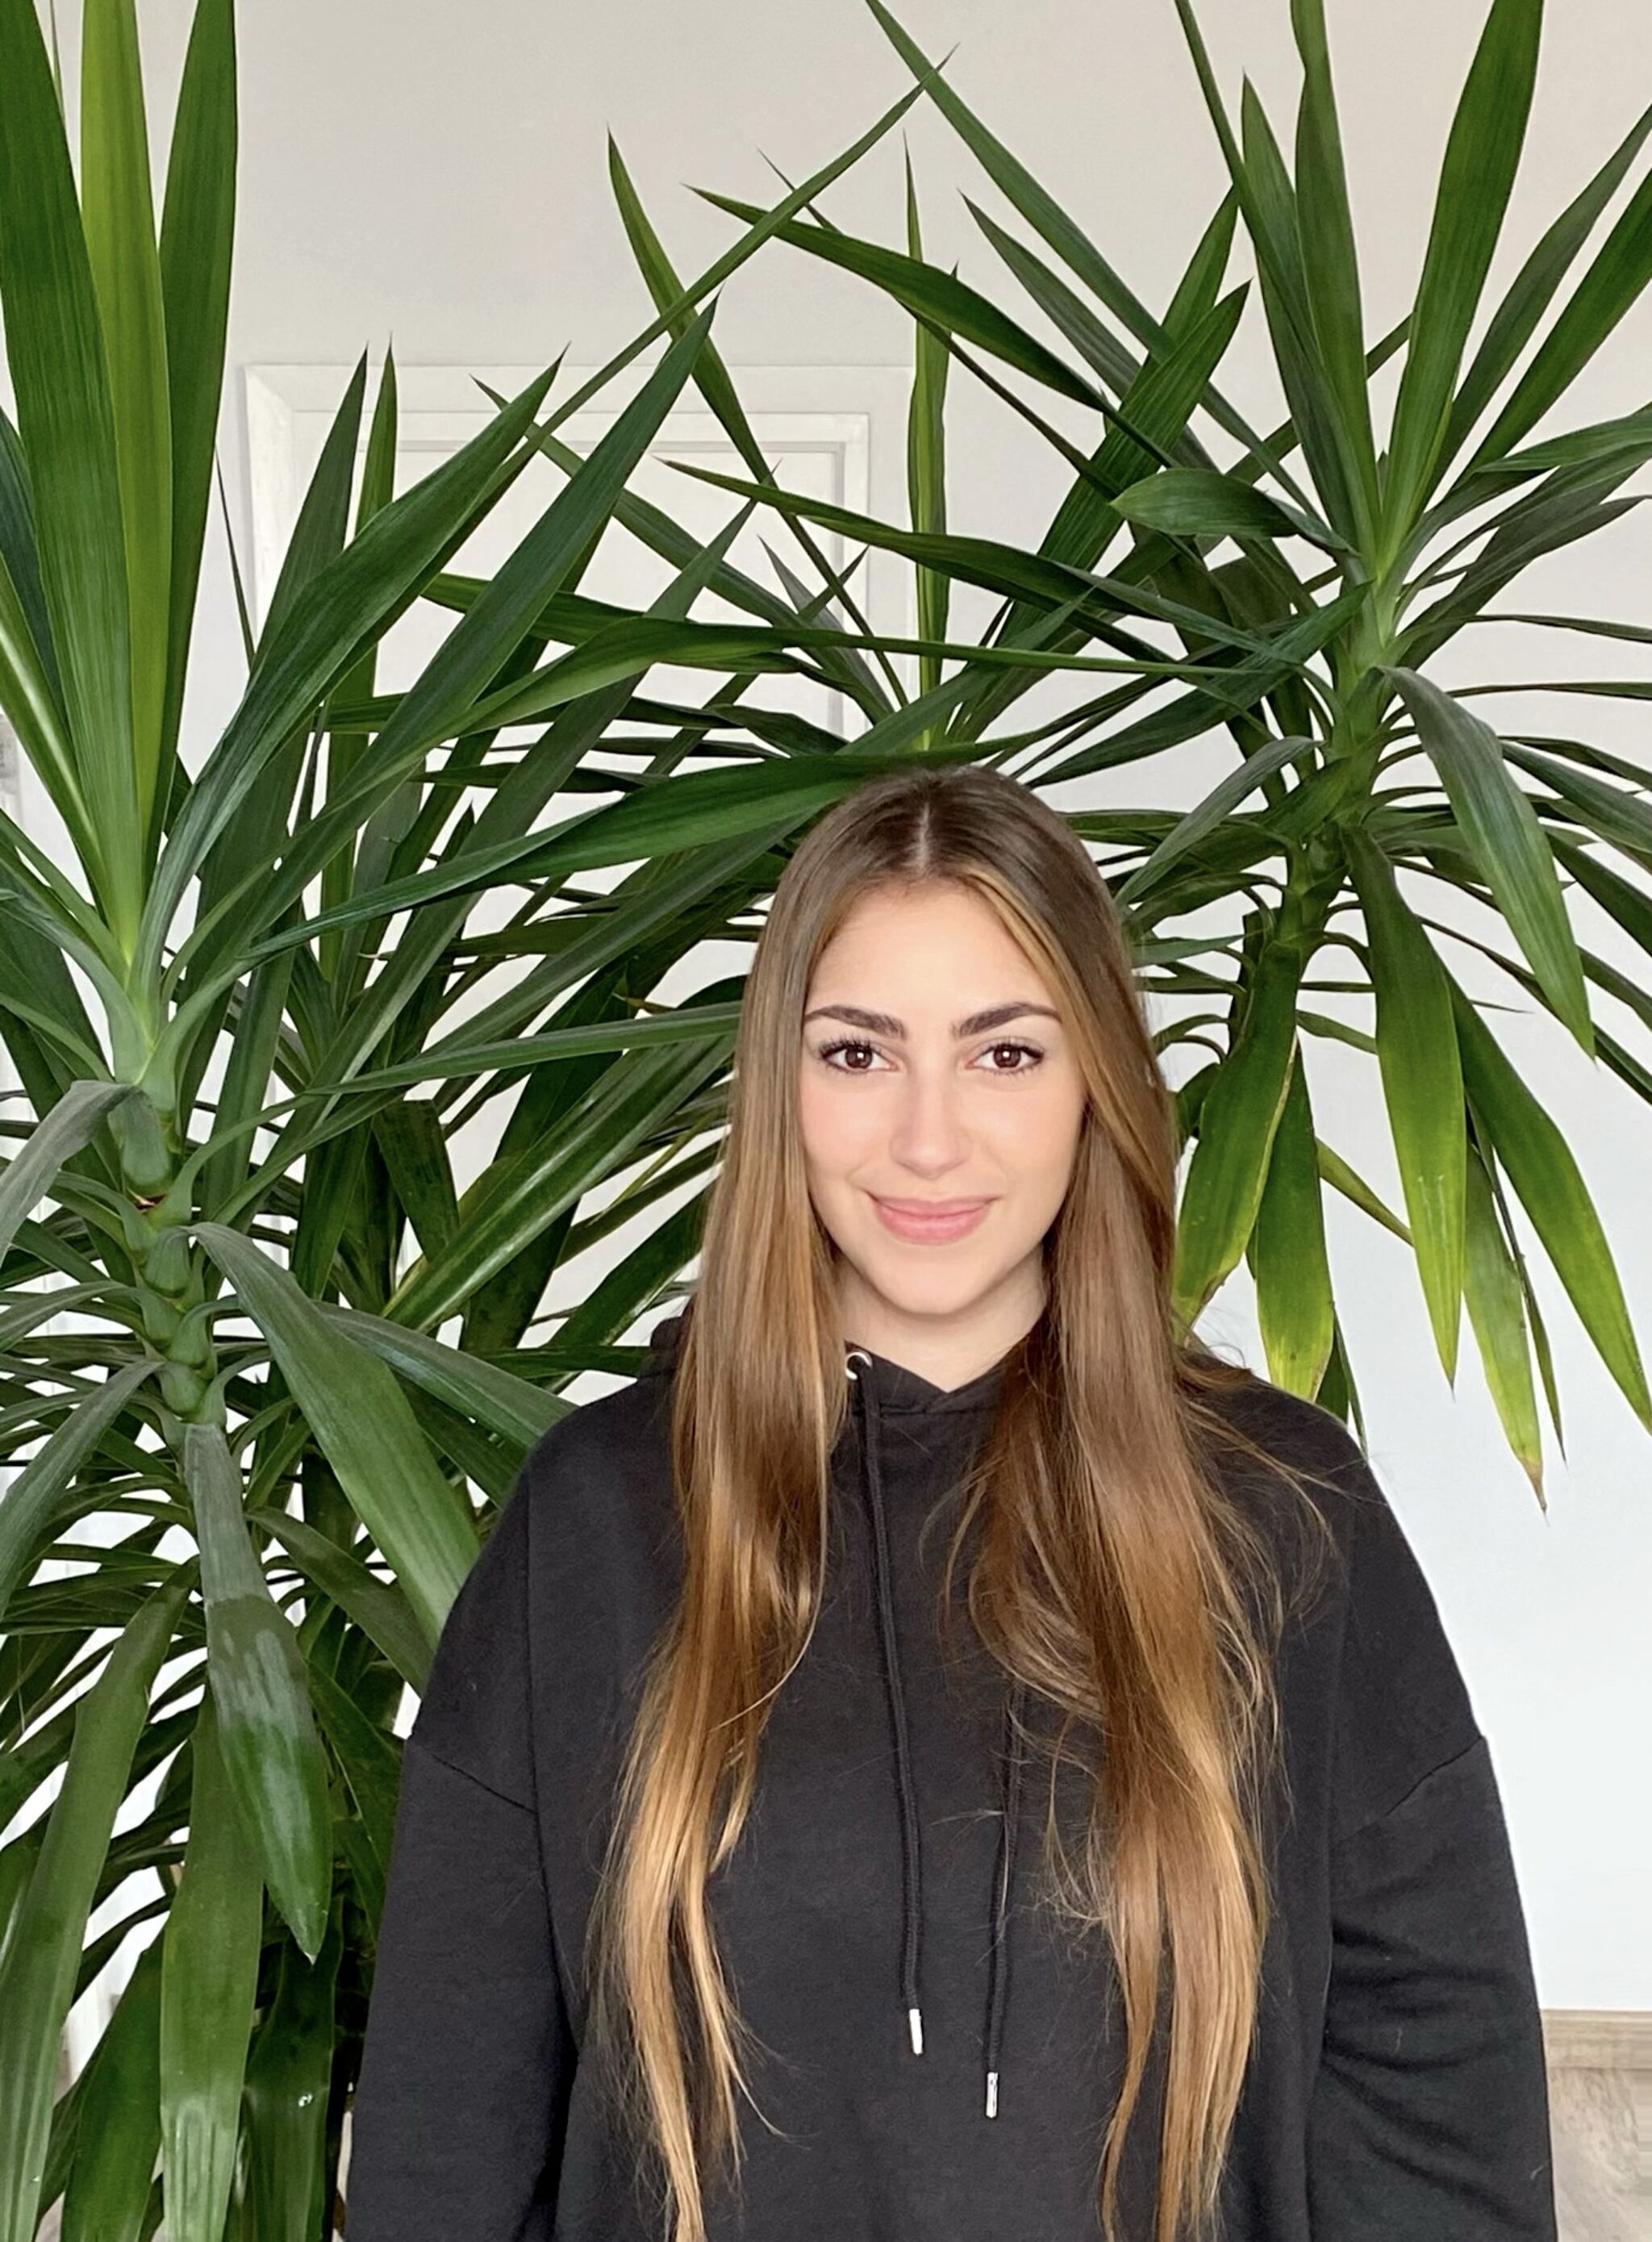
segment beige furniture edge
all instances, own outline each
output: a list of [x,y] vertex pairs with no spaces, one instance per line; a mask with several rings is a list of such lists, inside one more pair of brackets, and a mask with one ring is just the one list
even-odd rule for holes
[[1652,2011],[1552,2010],[1541,2012],[1555,2161],[1556,2198],[1562,2242],[1648,2242],[1652,2234]]
[[1652,2010],[1543,2010],[1541,2013],[1547,2059],[1553,2069],[1652,2071]]

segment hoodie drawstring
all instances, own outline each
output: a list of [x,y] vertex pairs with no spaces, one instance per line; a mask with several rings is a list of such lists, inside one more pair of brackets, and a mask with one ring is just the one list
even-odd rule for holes
[[[845,1353],[845,1373],[854,1380],[863,1402],[862,1473],[872,1530],[873,1567],[879,1609],[883,1671],[895,1750],[903,1848],[903,1929],[901,1991],[913,2053],[924,2052],[918,1974],[923,1920],[921,1833],[911,1766],[910,1742],[900,1666],[887,1526],[880,1474],[877,1405],[875,1384],[853,1370],[854,1359],[871,1363],[864,1350],[850,1348]],[[1025,1687],[1017,1679],[1007,1696],[1004,1711],[1004,1750],[1008,1770],[994,1882],[992,1932],[985,2028],[985,2116],[993,2119],[997,2113],[1004,2016],[1009,1976],[1008,1916],[1013,1882],[1022,1770],[1018,1716],[1024,1711]]]
[[1004,2013],[1009,1974],[1008,1909],[1014,1873],[1015,1847],[1019,1816],[1022,1771],[1021,1742],[1017,1721],[1024,1710],[1025,1685],[1017,1678],[1006,1701],[1004,1718],[1004,1751],[1008,1767],[1006,1797],[1000,1832],[992,1944],[991,1952],[986,2035],[986,2078],[985,2116],[997,2118]]

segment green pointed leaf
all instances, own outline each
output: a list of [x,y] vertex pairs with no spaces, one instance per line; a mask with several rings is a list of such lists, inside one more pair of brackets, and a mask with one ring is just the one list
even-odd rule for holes
[[1369,839],[1354,829],[1348,835],[1348,863],[1366,923],[1381,1077],[1418,1267],[1439,1357],[1448,1381],[1454,1381],[1464,1284],[1467,1146],[1461,1072],[1449,983],[1428,936],[1400,895],[1391,864]]
[[[200,1173],[196,1204],[219,1218],[232,1192],[245,1183],[251,1160],[253,1131],[267,1109],[269,1086],[285,1024],[294,960],[289,954],[252,965],[246,975],[246,990],[218,1102],[207,1151],[198,1147]],[[197,1154],[185,1155],[185,1169]]]
[[234,1287],[242,1306],[265,1332],[279,1367],[347,1497],[391,1565],[433,1645],[475,1557],[477,1543],[465,1500],[442,1477],[393,1373],[359,1349],[341,1351],[335,1331],[286,1272],[245,1238],[216,1223],[196,1224],[195,1234]]
[[304,1659],[292,1628],[275,1602],[247,1534],[241,1480],[221,1426],[191,1424],[184,1428],[184,1469],[195,1514],[208,1649],[208,1675],[218,1717],[218,1742],[243,1819],[274,1902],[306,1957],[313,1962],[325,1935],[332,1883],[332,1835],[327,1769],[306,1686]]
[[1471,1147],[1467,1162],[1467,1233],[1466,1297],[1487,1382],[1508,1443],[1541,1500],[1542,1489],[1541,1442],[1521,1283],[1516,1268],[1498,1223],[1493,1192],[1479,1150]]
[[125,553],[114,419],[97,305],[60,107],[32,0],[0,0],[0,296],[21,435],[32,484],[41,575],[83,786],[105,861],[92,870],[118,934],[130,940],[139,905],[139,831],[133,756]]
[[[610,178],[628,239],[650,294],[675,338],[680,338],[695,316],[685,305],[682,281],[649,219],[611,133],[608,139]],[[727,367],[708,336],[702,339],[690,376],[751,473],[762,480],[772,480],[772,471],[748,419]],[[866,706],[882,711],[892,705],[890,695],[859,657],[838,654],[826,664],[836,680]],[[831,574],[829,558],[805,529],[799,540],[823,577]],[[860,629],[870,628],[863,614],[844,593],[847,606]]]
[[1460,702],[1414,671],[1394,668],[1381,672],[1397,688],[1444,786],[1474,856],[1549,1002],[1587,1052],[1593,1053],[1594,1037],[1584,977],[1551,849],[1528,795],[1510,775],[1497,735]]
[[[911,312],[981,348],[1060,394],[1092,408],[1100,402],[1093,386],[977,290],[917,258],[823,226],[787,218],[774,229],[780,238],[880,287]],[[751,225],[769,215],[761,206],[700,189],[705,200]]]
[[[406,1324],[319,1302],[319,1313],[354,1345],[387,1362],[409,1385],[425,1391],[516,1447],[530,1448],[569,1406],[494,1364],[467,1355]],[[445,1242],[450,1247],[458,1245],[458,1224]]]
[[213,1695],[203,1695],[193,1740],[189,1844],[182,1879],[172,1898],[164,1937],[160,2034],[160,2097],[165,2217],[168,2242],[221,2242],[235,2174],[242,2091],[259,1973],[263,1888],[220,1746]]
[[1277,940],[1267,946],[1257,965],[1232,1048],[1223,1060],[1202,1102],[1198,1136],[1182,1194],[1173,1294],[1177,1312],[1191,1325],[1220,1283],[1239,1262],[1252,1232],[1266,1179],[1273,1139],[1289,1085],[1297,1030],[1295,1004],[1301,958],[1294,943]]
[[[880,0],[867,0],[870,11],[919,84],[953,126],[1010,203],[1095,296],[1138,340],[1161,352],[1169,350],[1172,338],[1066,211],[965,104]],[[1203,402],[1217,423],[1253,451],[1262,446],[1262,439],[1212,385]]]
[[973,113],[880,0],[868,0],[871,13],[930,97],[973,151],[1000,191],[1102,301],[1124,318],[1141,339],[1161,346],[1165,338],[1152,313],[1043,186]]
[[442,1118],[430,1099],[404,1100],[374,1115],[372,1125],[376,1144],[384,1158],[392,1184],[423,1252],[435,1254],[451,1239],[459,1224],[458,1205]]
[[90,1396],[74,1406],[60,1427],[16,1473],[0,1503],[0,1619],[49,1533],[53,1520],[71,1492],[80,1467],[94,1454],[104,1433],[125,1409],[133,1393],[160,1368],[158,1360],[151,1356],[114,1370]]
[[1124,519],[1180,537],[1303,537],[1328,550],[1347,550],[1343,542],[1326,524],[1256,489],[1252,484],[1223,473],[1185,469],[1165,469],[1129,487],[1113,502]]
[[161,1986],[161,1942],[155,1938],[140,1954],[111,2018],[85,2065],[74,2158],[62,2206],[61,2242],[140,2242],[160,2135],[158,2104],[158,2039]]
[[1419,614],[1401,634],[1398,649],[1407,667],[1415,668],[1429,660],[1461,629],[1479,619],[1487,602],[1537,560],[1596,534],[1643,501],[1638,495],[1610,501],[1608,495],[1633,473],[1638,461],[1622,459],[1605,462],[1582,484],[1558,475],[1506,511],[1474,561],[1460,574],[1448,594]]
[[603,1019],[496,1041],[473,1043],[468,1040],[469,1022],[453,1036],[426,1045],[416,1057],[360,1072],[347,1079],[318,1080],[308,1086],[312,1096],[331,1097],[334,1092],[359,1093],[391,1086],[414,1086],[453,1077],[507,1072],[539,1064],[545,1059],[568,1060],[594,1052],[611,1052],[667,1042],[731,1038],[740,1015],[740,1004],[707,1004],[695,1003],[616,1020]]
[[356,364],[323,441],[270,596],[252,670],[255,675],[267,647],[279,644],[283,628],[304,587],[344,549],[348,532],[350,507],[366,393],[367,362],[365,352]]
[[485,508],[529,461],[532,447],[517,448],[554,375],[554,366],[542,373],[456,453],[373,517],[336,560],[311,578],[289,614],[277,641],[263,649],[256,675],[213,753],[195,782],[165,846],[144,913],[142,958],[157,970],[165,935],[202,859],[268,761],[370,640],[376,640],[411,603],[425,577],[448,559]]
[[83,1081],[71,1084],[51,1110],[40,1121],[7,1166],[0,1170],[0,1258],[9,1251],[18,1227],[48,1191],[63,1164],[90,1142],[108,1111],[132,1091],[131,1083],[108,1081]]
[[[361,1711],[351,1694],[319,1664],[311,1670],[311,1688],[333,1754],[344,1773],[360,1821],[362,1834],[376,1863],[375,1891],[381,1894],[390,1872],[400,1762],[400,1747]],[[380,1906],[368,1899],[367,1910],[376,1930]]]
[[437,1260],[415,1262],[401,1279],[388,1304],[392,1320],[428,1326],[460,1310],[474,1292],[564,1212],[578,1203],[598,1162],[606,1168],[678,1105],[689,1089],[723,1067],[722,1050],[663,1044],[618,1063],[603,1077],[601,1091],[556,1138],[494,1163],[468,1190],[462,1203],[463,1224],[453,1246]]
[[[913,531],[930,535],[944,535],[947,525],[945,426],[945,397],[951,356],[925,321],[915,321],[913,379],[907,416],[906,451],[909,523]],[[918,564],[915,569],[917,631],[920,639],[939,640],[946,637],[950,587],[945,575]],[[909,149],[905,162],[908,254],[917,261],[923,257],[920,217]],[[937,655],[919,654],[919,689],[931,690],[941,681],[942,661]]]
[[[1363,544],[1368,526],[1368,507],[1362,509],[1345,430],[1340,416],[1333,374],[1315,333],[1298,215],[1298,194],[1259,97],[1247,78],[1241,97],[1242,155],[1234,150],[1229,158],[1255,251],[1269,331],[1294,433],[1321,500],[1324,514],[1352,543]],[[1187,0],[1177,0],[1192,23]]]
[[304,1576],[358,1625],[419,1695],[426,1685],[432,1648],[401,1589],[381,1581],[356,1555],[292,1514],[254,1506],[245,1513],[249,1527],[266,1533],[281,1543]]
[[108,1853],[116,1816],[126,1796],[134,1751],[148,1715],[150,1693],[186,1605],[192,1568],[171,1571],[163,1585],[144,1599],[111,1647],[98,1680],[77,1702],[73,1739],[61,1787],[46,1816],[45,1829],[0,1971],[0,2011],[8,2024],[0,2038],[0,2235],[27,2239],[36,2233],[64,2024],[74,1997],[87,1925]]
[[0,558],[13,583],[27,629],[60,713],[63,706],[61,677],[52,643],[50,619],[40,577],[39,554],[30,472],[17,431],[4,410],[0,408]]
[[[387,348],[381,369],[357,500],[356,533],[393,499],[400,416],[399,392],[393,351]],[[330,983],[349,986],[358,977],[366,929],[332,933],[322,938],[319,953],[323,975]],[[327,782],[329,799],[344,792],[367,746],[367,737],[328,723]],[[336,903],[350,893],[357,862],[357,837],[353,833],[321,869],[321,894],[324,905]],[[337,715],[337,705],[368,699],[373,692],[379,649],[371,643],[335,688],[328,718]],[[364,834],[361,844],[371,865],[373,842]],[[431,598],[431,586],[426,585],[424,597]]]
[[1652,956],[1652,902],[1642,888],[1600,862],[1591,850],[1558,834],[1555,841],[1556,855],[1578,882],[1646,953]]
[[1301,738],[1271,739],[1223,778],[1199,803],[1179,818],[1145,860],[1115,890],[1115,899],[1121,907],[1127,907],[1161,879],[1175,862],[1224,822],[1247,796],[1289,761],[1311,750],[1313,742]]
[[1652,278],[1652,175],[1646,177],[1579,285],[1545,337],[1501,413],[1474,453],[1471,465],[1500,459],[1521,441],[1596,357],[1602,345],[1636,303]]
[[1534,93],[1543,14],[1543,0],[1494,0],[1460,102],[1442,168],[1427,253],[1414,307],[1385,475],[1385,551],[1395,554],[1432,487],[1462,353],[1481,299],[1518,167]]
[[[475,704],[528,633],[546,599],[557,590],[608,519],[617,497],[682,391],[708,332],[715,304],[708,304],[676,339],[584,462],[534,524],[478,599],[470,605],[379,733],[354,777],[359,792],[427,742],[447,737],[462,719],[491,729],[490,718]],[[375,517],[353,551],[395,511],[393,507]]]
[[1587,1332],[1640,1420],[1652,1431],[1652,1400],[1618,1272],[1598,1214],[1564,1135],[1520,1077],[1472,1004],[1454,981],[1452,986],[1465,1084],[1477,1123],[1525,1207]]
[[259,2019],[247,2063],[243,2114],[246,2174],[245,2200],[249,2234],[296,2242],[325,2233],[330,2216],[326,2203],[329,2118],[339,2029],[337,1991],[342,1938],[335,1927],[316,1963],[307,1964],[287,1943],[281,1949],[273,1996]]
[[[96,865],[98,850],[55,678],[43,651],[50,645],[50,634],[39,627],[10,566],[0,538],[0,703],[64,824],[83,864]],[[0,507],[6,495],[0,478]],[[5,455],[0,448],[0,470]]]
[[1152,352],[1121,396],[1118,408],[1107,413],[1108,428],[1091,462],[1091,473],[1075,480],[1039,545],[1040,553],[1084,567],[1094,564],[1116,534],[1120,515],[1114,502],[1118,493],[1168,463],[1186,440],[1190,420],[1208,393],[1211,376],[1225,358],[1240,322],[1248,292],[1240,285],[1206,309],[1193,305],[1182,322],[1169,328],[1165,351]]
[[[340,554],[346,541],[366,371],[365,354],[358,363],[327,432],[297,516],[249,665],[249,690],[270,648],[281,645],[286,621],[305,586]],[[265,782],[245,795],[215,841],[202,869],[198,893],[197,927],[213,927],[225,902],[245,878],[268,881],[269,867],[294,822],[292,795],[303,769],[302,742],[315,716],[307,709],[292,737],[266,768]],[[330,787],[335,775],[329,763]]]
[[1372,1187],[1330,1146],[1320,1139],[1317,1150],[1318,1168],[1323,1180],[1346,1198],[1350,1202],[1408,1246],[1412,1242],[1408,1225],[1389,1209]]
[[139,815],[150,819],[159,778],[167,669],[172,538],[171,431],[165,319],[151,178],[144,88],[134,0],[86,0],[83,18],[81,114],[84,225],[107,358],[124,540],[131,640],[133,747]]
[[1172,334],[1182,332],[1210,313],[1219,299],[1232,253],[1238,218],[1238,198],[1231,189],[1223,198],[1189,260],[1165,317],[1165,326]]
[[[843,534],[944,568],[957,581],[976,583],[1005,596],[1063,606],[1087,599],[1098,621],[1131,612],[1190,628],[1199,636],[1259,654],[1270,651],[1265,643],[1178,601],[1163,599],[1145,586],[1095,574],[989,539],[954,534],[940,537],[921,536],[832,504],[780,488],[769,488],[684,461],[667,462],[674,470],[744,497],[755,497],[785,514],[823,522]],[[1152,668],[1152,655],[1138,652],[1131,667]],[[993,649],[971,648],[973,658],[984,661]],[[1186,664],[1160,664],[1162,671],[1186,668]],[[1294,628],[1317,628],[1317,616]]]
[[1652,132],[1652,104],[1649,106],[1581,192],[1548,230],[1519,272],[1491,321],[1453,405],[1441,457],[1454,460],[1532,336],[1565,277]]
[[[1170,455],[1185,440],[1188,422],[1231,342],[1243,309],[1243,292],[1236,289],[1205,312],[1190,311],[1188,328],[1171,330],[1164,353],[1153,352],[1130,384],[1085,473],[1071,484],[1039,543],[1038,557],[1085,571],[1097,563],[1118,531],[1123,517],[1113,501],[1121,490],[1151,471],[1158,454]],[[1035,680],[1024,671],[1002,671],[995,681],[981,676],[992,656],[1037,645],[1051,635],[1049,618],[1036,600],[1016,600],[996,630],[997,645],[982,648],[964,662],[957,675],[965,681],[981,680],[954,722],[978,735]],[[1057,635],[1049,659],[1061,660],[1063,645],[1083,639],[1075,625]]]
[[[680,317],[752,257],[783,222],[819,198],[870,151],[915,104],[922,89],[915,87],[903,96],[847,149],[797,186],[690,283],[676,301],[661,308],[657,317],[565,400],[553,418],[553,426],[582,406],[658,336],[672,330]],[[554,439],[547,433],[545,448],[555,457]]]
[[1324,0],[1292,0],[1292,19],[1304,72],[1297,136],[1296,211],[1306,288],[1328,389],[1335,402],[1337,433],[1360,520],[1367,529],[1377,516],[1378,497],[1358,263],[1326,36]]
[[159,248],[171,427],[172,537],[163,759],[176,748],[209,502],[224,373],[234,226],[238,131],[234,0],[197,0],[174,120],[163,208]]
[[[1564,760],[1511,743],[1504,749],[1510,762],[1545,782],[1595,831],[1624,850],[1638,855],[1652,852],[1652,805],[1640,794],[1617,788],[1571,768]],[[1559,856],[1561,836],[1551,843]]]
[[[1142,359],[1044,259],[1001,225],[967,193],[962,198],[972,218],[1005,265],[1035,302],[1096,373],[1103,384],[1121,396],[1140,373]],[[1208,453],[1202,453],[1199,464],[1211,464]]]
[[1259,1320],[1271,1380],[1286,1390],[1315,1399],[1332,1353],[1335,1318],[1312,1109],[1299,1044],[1293,1060],[1290,1082],[1273,1138],[1251,1245]]

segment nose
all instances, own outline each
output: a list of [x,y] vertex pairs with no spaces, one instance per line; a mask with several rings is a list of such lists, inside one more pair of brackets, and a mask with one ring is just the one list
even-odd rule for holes
[[969,1158],[969,1141],[963,1112],[962,1091],[949,1064],[933,1071],[913,1063],[907,1067],[898,1086],[890,1150],[893,1158],[907,1167],[930,1176],[941,1174]]

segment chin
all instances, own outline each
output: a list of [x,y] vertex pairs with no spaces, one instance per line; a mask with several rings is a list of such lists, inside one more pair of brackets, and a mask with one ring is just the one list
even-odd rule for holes
[[871,1256],[863,1266],[863,1278],[894,1309],[914,1315],[944,1317],[964,1312],[993,1292],[1002,1272],[956,1263],[947,1268],[915,1269],[910,1261],[892,1260],[886,1251]]

